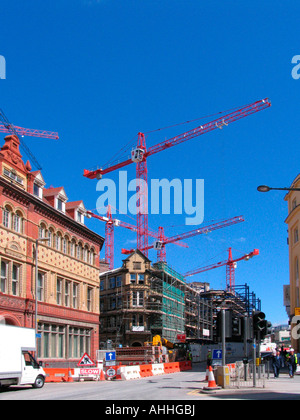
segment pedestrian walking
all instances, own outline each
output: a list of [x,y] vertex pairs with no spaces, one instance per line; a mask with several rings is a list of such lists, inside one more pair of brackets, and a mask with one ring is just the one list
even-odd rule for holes
[[289,371],[289,374],[290,378],[293,378],[297,368],[297,362],[298,364],[297,357],[294,353],[294,349],[292,348],[290,348],[290,350],[288,354],[287,355],[287,363]]
[[275,379],[276,378],[280,377],[279,376],[281,365],[281,355],[279,350],[277,350],[275,355],[272,355],[272,365]]
[[208,367],[212,365],[212,353],[211,349],[208,349],[207,358],[207,365]]

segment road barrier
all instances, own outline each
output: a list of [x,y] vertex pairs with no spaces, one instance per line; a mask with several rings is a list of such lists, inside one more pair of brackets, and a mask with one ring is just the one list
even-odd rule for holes
[[137,379],[141,378],[140,371],[140,365],[136,365],[134,366],[122,366],[120,367],[121,379],[126,380]]
[[[104,370],[106,380],[111,379],[117,379],[128,380],[172,373],[176,373],[182,371],[190,370],[192,367],[191,361],[183,361],[179,362],[171,362],[167,363],[128,365],[114,366]],[[95,381],[103,380],[103,374],[101,375],[102,368],[98,367],[90,367],[88,368],[76,368],[72,369],[68,368],[43,368],[46,374],[46,378],[45,382],[72,382],[75,380],[97,380]],[[110,371],[114,370],[115,374],[110,376]]]
[[72,377],[74,374],[74,369],[66,368],[44,368],[44,370],[46,374],[45,382],[70,382],[72,381]]
[[144,365],[140,365],[140,376],[143,377],[148,377],[153,376],[152,367],[152,365],[150,364],[146,364]]

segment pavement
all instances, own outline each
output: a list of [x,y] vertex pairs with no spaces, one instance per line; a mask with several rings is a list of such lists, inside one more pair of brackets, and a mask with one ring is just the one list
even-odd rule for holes
[[238,388],[223,389],[203,393],[200,389],[189,392],[189,396],[193,399],[224,400],[300,400],[300,375],[296,375],[292,378],[290,378],[287,372],[283,372],[278,378],[274,377],[273,373],[270,373],[269,378],[265,382],[265,387],[256,387],[250,386]]

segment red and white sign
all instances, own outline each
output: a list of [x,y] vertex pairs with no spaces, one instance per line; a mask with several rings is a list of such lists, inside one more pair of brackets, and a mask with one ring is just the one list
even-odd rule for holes
[[114,377],[116,374],[116,372],[114,368],[110,367],[110,368],[106,370],[106,375],[109,377]]
[[183,344],[186,340],[186,334],[177,334],[177,339],[179,342],[183,342]]
[[88,354],[86,353],[84,353],[84,354],[80,360],[77,365],[79,367],[88,367],[95,366],[95,364]]
[[98,368],[82,368],[84,369],[80,369],[80,375],[100,375],[100,369]]

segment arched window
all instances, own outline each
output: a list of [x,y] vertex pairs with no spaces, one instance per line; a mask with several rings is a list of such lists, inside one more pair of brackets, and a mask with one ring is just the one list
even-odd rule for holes
[[76,240],[74,239],[72,239],[70,243],[70,253],[71,257],[75,257],[76,244]]
[[84,262],[88,262],[88,256],[89,250],[87,245],[86,244],[83,250],[83,260]]
[[54,239],[55,237],[54,230],[53,228],[49,228],[49,245],[50,247],[54,247]]
[[95,252],[93,248],[91,248],[89,255],[89,264],[94,265],[95,261]]
[[57,232],[55,242],[55,248],[59,251],[61,251],[62,245],[62,236],[60,232]]
[[69,254],[69,240],[68,236],[65,236],[62,241],[62,250],[64,254]]
[[82,255],[83,247],[81,242],[79,242],[77,246],[77,257],[78,259],[82,259]]
[[41,223],[39,227],[39,238],[46,238],[47,236],[47,229],[45,223]]
[[16,211],[16,212],[13,216],[13,230],[17,232],[18,233],[22,233],[23,217],[22,213],[20,211]]
[[12,209],[9,205],[5,205],[4,209],[3,210],[3,223],[4,227],[11,229],[12,219]]

